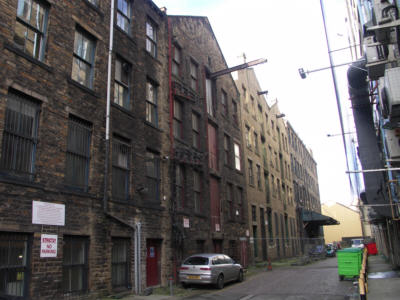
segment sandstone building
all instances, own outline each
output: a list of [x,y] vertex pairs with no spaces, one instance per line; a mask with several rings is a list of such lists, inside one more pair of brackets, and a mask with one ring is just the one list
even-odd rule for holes
[[297,229],[293,188],[290,164],[290,158],[287,135],[286,124],[276,102],[270,107],[266,101],[265,94],[261,89],[253,69],[245,69],[238,72],[236,83],[241,95],[242,132],[244,141],[244,161],[247,185],[247,193],[250,240],[253,252],[252,258],[256,261],[293,256],[297,254],[297,250],[295,241],[297,237]]

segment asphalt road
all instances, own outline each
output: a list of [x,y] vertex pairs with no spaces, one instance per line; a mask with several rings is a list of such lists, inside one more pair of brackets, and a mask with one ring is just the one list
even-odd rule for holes
[[283,300],[348,300],[359,299],[357,295],[357,287],[353,285],[353,281],[339,281],[337,273],[337,262],[336,258],[329,258],[304,266],[298,266],[277,268],[271,271],[264,271],[247,279],[243,282],[226,285],[224,289],[216,291],[205,290],[201,295],[191,296],[184,299],[203,300]]

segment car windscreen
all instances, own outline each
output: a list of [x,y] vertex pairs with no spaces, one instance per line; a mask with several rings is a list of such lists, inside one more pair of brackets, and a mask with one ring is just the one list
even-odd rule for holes
[[184,264],[187,265],[208,265],[209,259],[205,257],[199,257],[195,256],[197,257],[191,257],[185,260]]

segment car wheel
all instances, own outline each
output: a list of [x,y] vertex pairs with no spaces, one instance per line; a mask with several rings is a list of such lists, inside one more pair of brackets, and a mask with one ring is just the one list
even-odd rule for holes
[[239,272],[237,281],[240,282],[242,282],[244,279],[244,275],[242,270],[239,271]]
[[224,276],[221,274],[220,274],[217,279],[216,286],[219,289],[223,289],[224,285]]
[[185,282],[181,282],[181,284],[182,288],[186,289],[186,288],[190,287],[188,286],[190,285]]

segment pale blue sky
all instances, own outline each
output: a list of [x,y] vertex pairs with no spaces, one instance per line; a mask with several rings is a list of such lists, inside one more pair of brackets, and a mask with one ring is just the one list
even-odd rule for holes
[[[280,108],[307,146],[312,149],[317,163],[321,198],[321,202],[336,201],[348,205],[353,201],[347,177],[343,146],[341,137],[327,138],[327,134],[340,133],[340,125],[330,70],[312,73],[303,81],[298,74],[298,68],[303,67],[306,71],[328,66],[329,62],[319,0],[307,0],[303,1],[293,0],[280,1],[272,0],[157,0],[153,1],[160,7],[166,6],[168,15],[184,15],[207,16],[229,66],[243,63],[242,52],[246,53],[248,61],[260,58],[268,58],[268,63],[254,67],[262,89],[269,91],[268,99],[271,101],[277,98]],[[345,11],[344,0],[325,0],[332,50],[347,46],[346,32],[344,18]],[[346,73],[347,67],[337,68],[337,76],[344,108],[350,108],[347,93]],[[350,61],[345,52],[334,53],[335,63]]]

